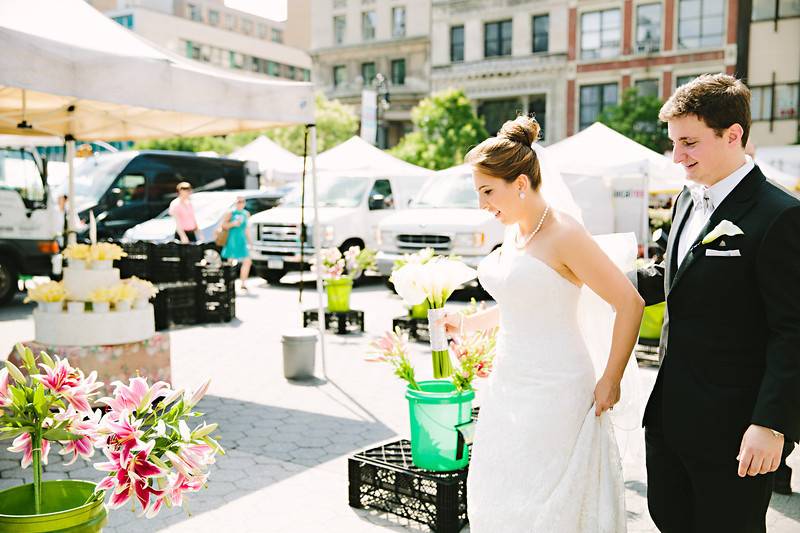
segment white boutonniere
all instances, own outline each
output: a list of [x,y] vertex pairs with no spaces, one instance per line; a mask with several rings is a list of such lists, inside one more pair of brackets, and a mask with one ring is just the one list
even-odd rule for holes
[[727,220],[722,220],[716,227],[703,238],[702,244],[708,244],[723,236],[728,236],[743,235],[744,233],[738,226]]

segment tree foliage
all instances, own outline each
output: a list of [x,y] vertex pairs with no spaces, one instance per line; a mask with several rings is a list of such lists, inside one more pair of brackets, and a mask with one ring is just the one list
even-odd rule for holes
[[449,89],[424,98],[412,111],[412,121],[416,130],[405,135],[397,146],[390,150],[393,155],[416,165],[436,170],[447,168],[463,163],[464,156],[471,147],[485,139],[488,135],[481,119],[474,113],[470,101],[462,91],[457,89]]
[[666,124],[659,121],[658,114],[663,102],[657,97],[653,96],[639,95],[636,88],[629,88],[623,94],[620,104],[605,108],[597,120],[629,138],[659,153],[663,153],[670,148],[671,144],[668,137]]

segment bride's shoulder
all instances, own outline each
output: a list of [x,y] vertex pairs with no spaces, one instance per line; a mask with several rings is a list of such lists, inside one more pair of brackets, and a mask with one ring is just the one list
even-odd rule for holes
[[585,228],[582,223],[569,214],[565,212],[553,209],[551,209],[552,216],[555,222],[554,226],[555,232],[559,233],[559,236],[568,236],[574,234],[582,234],[586,232]]

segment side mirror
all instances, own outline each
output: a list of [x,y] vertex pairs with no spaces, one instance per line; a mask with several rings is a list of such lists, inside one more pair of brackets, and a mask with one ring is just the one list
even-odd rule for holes
[[384,195],[379,194],[375,194],[370,197],[368,203],[368,210],[381,210],[385,208],[385,199]]

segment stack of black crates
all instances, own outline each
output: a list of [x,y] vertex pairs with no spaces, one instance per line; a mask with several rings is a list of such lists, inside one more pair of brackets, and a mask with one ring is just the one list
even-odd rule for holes
[[134,276],[151,281],[159,290],[153,302],[154,306],[156,330],[164,330],[173,325],[199,324],[213,322],[230,322],[235,316],[235,294],[234,283],[238,268],[222,261],[213,243],[188,244],[170,243],[156,244],[141,241],[120,243],[127,256],[116,262],[122,278]]

